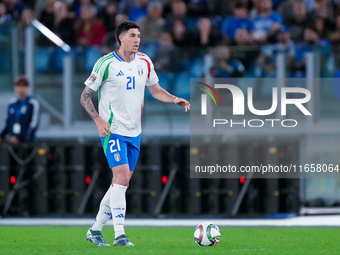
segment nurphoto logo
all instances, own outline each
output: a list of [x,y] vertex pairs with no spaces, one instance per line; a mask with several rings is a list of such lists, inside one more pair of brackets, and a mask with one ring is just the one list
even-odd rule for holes
[[[214,96],[208,89],[213,92],[219,101],[221,106],[223,106],[222,100],[216,89],[226,89],[231,92],[233,103],[233,115],[245,115],[245,98],[244,94],[240,88],[234,85],[228,84],[215,84],[214,87],[204,83],[198,82],[208,88],[209,89],[201,88],[206,94],[201,94],[201,115],[207,115],[207,94],[211,97],[215,105],[218,106]],[[304,105],[305,104],[310,101],[311,97],[310,91],[304,88],[294,87],[281,87],[280,92],[281,116],[287,116],[287,105],[294,105],[306,116],[313,116]],[[274,127],[276,122],[280,122],[283,127],[296,127],[298,123],[296,119],[286,119],[282,120],[278,119],[253,119],[241,122],[236,122],[231,119],[213,119],[213,127],[220,125],[224,125],[229,123],[231,127],[238,125],[246,126],[247,123],[249,127],[261,127],[265,125],[265,122],[271,123],[271,126]],[[263,110],[255,109],[253,101],[253,87],[247,87],[247,105],[250,112],[255,115],[260,116],[269,116],[277,111],[279,101],[278,88],[273,86],[272,91],[272,103],[270,109]],[[298,93],[303,96],[288,98],[288,95],[293,93]]]

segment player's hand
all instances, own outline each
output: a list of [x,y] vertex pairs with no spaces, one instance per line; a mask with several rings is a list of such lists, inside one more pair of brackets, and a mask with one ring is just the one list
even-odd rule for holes
[[110,136],[111,132],[110,130],[110,126],[107,122],[103,121],[100,117],[98,117],[94,119],[95,123],[96,123],[97,127],[100,137],[106,138]]
[[190,110],[190,103],[186,100],[182,98],[175,98],[174,103],[180,106],[184,107],[186,112],[189,110]]

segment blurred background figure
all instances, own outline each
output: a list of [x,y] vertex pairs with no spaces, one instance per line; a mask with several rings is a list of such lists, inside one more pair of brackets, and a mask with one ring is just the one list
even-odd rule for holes
[[233,12],[234,16],[229,18],[224,19],[221,30],[223,35],[223,42],[227,44],[231,44],[234,40],[235,34],[238,29],[243,29],[247,31],[249,34],[253,29],[253,23],[248,17],[248,12],[246,4],[242,2],[238,1],[239,2],[235,2],[235,4],[233,8]]
[[8,134],[8,142],[15,144],[22,142],[35,142],[35,134],[39,124],[40,114],[40,108],[38,100],[28,95],[29,83],[25,76],[19,76],[16,80],[14,86],[17,96],[17,97],[10,100],[8,104],[5,128],[2,131],[0,135],[0,142],[4,141],[4,140]]
[[[58,0],[49,0],[45,1],[45,6],[43,10],[42,10],[38,19],[39,21],[49,29],[52,31],[54,30],[54,22],[55,18],[54,11],[54,6],[57,1]],[[45,47],[54,45],[50,40],[40,33],[39,34],[37,41],[37,44],[40,46],[45,46]]]
[[177,47],[174,44],[170,33],[166,32],[162,32],[159,37],[159,47],[157,48],[153,62],[154,62],[154,67],[157,72],[157,73],[164,72],[170,72],[172,73],[183,70],[183,68]]
[[115,22],[116,16],[118,13],[118,9],[117,2],[114,0],[109,0],[107,1],[106,1],[104,6],[98,11],[98,17],[101,21],[103,24],[105,28],[105,31],[108,33],[115,30],[116,28],[116,24]]
[[241,77],[245,69],[241,61],[232,58],[231,52],[227,46],[218,46],[214,48],[214,52],[213,52],[215,60],[214,66],[211,68],[210,72],[213,77],[220,78],[232,78]]
[[7,13],[11,18],[11,20],[16,21],[18,21],[22,12],[26,7],[26,5],[20,1],[16,0],[3,0],[3,2],[6,6]]
[[21,51],[24,49],[25,45],[25,28],[30,25],[31,25],[32,20],[35,18],[33,10],[26,8],[21,14],[18,24],[18,42],[19,50]]
[[6,5],[2,2],[0,2],[0,24],[9,24],[11,21],[11,16],[8,14],[7,13]]
[[140,50],[146,54],[151,58],[153,58],[155,54],[156,50],[158,46],[158,39],[160,35],[163,31],[166,19],[162,18],[163,6],[161,2],[155,1],[149,3],[147,9],[147,15],[139,18],[137,22],[140,26],[143,39],[140,46]]
[[166,17],[167,22],[165,28],[165,29],[169,31],[173,25],[174,21],[179,19],[183,20],[187,27],[189,31],[193,31],[195,26],[195,19],[192,18],[187,15],[187,10],[188,12],[187,6],[185,2],[181,0],[175,0],[171,1],[171,12]]
[[[103,43],[102,52],[104,55],[109,53],[113,51],[118,48],[119,48],[119,44],[117,40],[115,30],[113,30],[111,31],[106,33]],[[117,14],[114,22],[116,28],[120,23],[129,19],[127,14]]]
[[331,42],[334,55],[334,62],[337,70],[340,67],[339,62],[340,44],[340,13],[338,13],[335,18],[335,28],[334,30],[330,32],[329,37],[330,42]]
[[304,2],[297,2],[293,4],[292,13],[292,15],[290,19],[286,21],[285,25],[289,28],[292,40],[296,42],[302,42],[303,40],[304,27],[306,27],[310,22],[311,24],[311,18],[309,14],[306,6]]
[[330,3],[331,1],[328,2],[328,0],[316,0],[312,2],[316,3],[315,4],[311,12],[311,14],[313,19],[320,18],[327,20],[328,25],[329,25],[333,22],[334,18],[334,13],[332,8],[331,7]]
[[196,28],[196,34],[195,43],[196,41],[198,47],[202,49],[206,49],[208,47],[215,46],[220,40],[220,38],[216,28],[213,25],[211,19],[206,17],[201,17],[198,21]]
[[96,18],[96,8],[89,4],[81,5],[80,17],[76,24],[76,33],[77,37],[76,41],[79,47],[77,49],[78,58],[77,66],[80,70],[91,71],[94,63],[100,58],[102,54],[101,47],[104,42],[105,35],[106,31],[104,26],[100,20]]
[[180,19],[175,19],[172,25],[171,32],[172,37],[175,45],[180,48],[187,48],[195,44],[193,36],[188,29],[187,25],[184,20]]
[[162,18],[163,6],[161,2],[157,1],[152,1],[154,2],[150,2],[147,8],[147,15],[140,18],[137,21],[141,29],[141,32],[143,37],[143,41],[151,41],[156,42],[163,31],[163,29],[165,24],[165,20],[166,19]]
[[69,14],[71,18],[74,18],[79,19],[79,18],[81,14],[81,9],[83,5],[88,5],[92,6],[93,10],[94,8],[97,13],[97,4],[95,0],[73,0],[69,8],[70,13]]
[[304,39],[303,43],[296,48],[295,62],[294,67],[295,71],[294,76],[297,77],[305,77],[306,63],[306,53],[312,52],[314,50],[318,50],[320,54],[320,59],[321,73],[321,77],[327,74],[328,70],[326,69],[328,68],[327,63],[330,60],[331,52],[332,54],[330,42],[327,40],[319,37],[318,31],[314,24],[309,24],[304,30]]
[[73,19],[69,17],[68,8],[66,3],[61,1],[59,1],[55,3],[54,8],[54,18],[53,29],[54,33],[63,40],[63,41],[71,46],[75,46],[76,40],[74,28],[74,21]]
[[284,53],[286,57],[285,61],[287,74],[289,75],[294,59],[295,55],[295,51],[296,45],[291,39],[290,32],[288,28],[284,27],[277,35],[277,44],[263,46],[261,49],[261,53],[258,59],[257,63],[261,69],[261,77],[275,77],[276,73],[276,57],[278,53]]
[[188,12],[188,16],[195,18],[197,18],[208,15],[208,1],[202,0],[189,0],[188,2],[187,0]]
[[77,25],[77,43],[83,46],[88,46],[101,45],[104,39],[105,33],[105,29],[101,21],[96,18],[96,9],[94,9],[92,5],[86,4],[81,7],[80,18]]
[[20,16],[19,22],[18,22],[22,27],[26,27],[30,25],[31,25],[32,20],[35,19],[35,15],[33,10],[29,8],[27,8],[23,10]]
[[262,0],[259,4],[259,12],[254,20],[253,19],[254,28],[253,39],[259,44],[264,44],[274,42],[277,33],[282,27],[283,20],[281,15],[273,11],[272,6],[272,0]]
[[[283,21],[285,25],[286,24],[291,21],[294,17],[294,9],[295,5],[300,3],[304,4],[303,1],[299,0],[285,0],[287,1],[282,1],[279,5],[276,11],[283,17]],[[307,9],[306,10],[307,12]]]
[[[76,45],[76,35],[74,27],[75,25],[74,19],[69,17],[68,7],[66,3],[61,1],[57,1],[54,6],[54,15],[53,32],[62,40],[70,46],[73,47]],[[52,61],[50,61],[51,68],[55,72],[61,73],[63,69],[63,58],[65,54],[64,50],[58,47],[54,47],[54,50],[52,54]]]
[[188,29],[187,24],[181,19],[175,19],[172,25],[171,32],[170,32],[175,46],[179,49],[180,57],[184,62],[188,63],[186,65],[189,70],[190,66],[190,62],[188,62],[192,55],[196,52],[196,48],[194,48],[196,42],[195,41],[193,33],[191,33]]
[[258,16],[261,12],[261,0],[251,0],[250,3],[251,5],[249,13],[249,18],[252,20]]
[[131,11],[129,14],[129,20],[136,22],[139,18],[146,16],[147,16],[147,8],[148,0],[136,0],[136,5]]
[[212,0],[208,2],[211,6],[211,11],[213,15],[216,15],[224,17],[228,16],[232,16],[233,12],[233,1],[227,0]]
[[253,38],[249,32],[244,28],[240,28],[235,31],[233,45],[240,46],[245,46],[254,44],[254,42]]
[[54,22],[55,15],[54,12],[54,7],[57,0],[46,0],[44,9],[42,10],[39,17],[39,21],[51,30],[52,30]]

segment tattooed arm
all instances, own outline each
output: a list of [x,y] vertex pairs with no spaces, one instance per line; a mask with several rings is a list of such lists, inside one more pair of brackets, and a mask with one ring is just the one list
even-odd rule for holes
[[93,120],[94,119],[98,117],[99,117],[99,115],[97,111],[96,111],[91,98],[92,98],[93,95],[95,91],[90,88],[87,86],[85,86],[85,88],[81,96],[81,101],[80,99],[81,104],[86,111],[90,116]]
[[90,88],[86,85],[85,88],[81,96],[80,102],[83,107],[90,116],[94,121],[96,123],[99,134],[101,137],[105,138],[110,135],[111,131],[110,130],[110,125],[101,119],[93,104],[92,99],[91,99],[95,91]]

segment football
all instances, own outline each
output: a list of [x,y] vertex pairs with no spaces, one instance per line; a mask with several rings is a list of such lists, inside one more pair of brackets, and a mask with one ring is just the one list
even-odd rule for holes
[[219,243],[221,235],[220,231],[218,227],[218,226],[211,222],[205,222],[203,223],[198,225],[195,230],[194,235],[194,239],[196,243],[197,244],[201,246],[215,246]]

